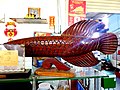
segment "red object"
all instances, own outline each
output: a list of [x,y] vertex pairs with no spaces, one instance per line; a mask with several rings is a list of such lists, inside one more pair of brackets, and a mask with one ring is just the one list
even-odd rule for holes
[[[17,35],[16,24],[13,22],[7,22],[6,26],[5,24],[6,28],[4,31],[4,34],[8,37],[13,37]],[[13,26],[13,28],[9,28],[9,26]]]
[[115,73],[116,77],[120,78],[120,71],[115,71]]
[[7,29],[6,27],[6,31],[5,29],[4,34],[8,37],[13,37],[17,35],[17,33],[16,29]]
[[86,1],[78,0],[69,0],[68,5],[68,26],[69,26],[81,20],[84,20],[86,17]]
[[78,80],[71,80],[71,90],[77,90],[77,86]]
[[52,33],[40,32],[34,32],[34,36],[36,37],[43,36],[51,36],[52,34]]
[[[56,57],[58,56],[62,58],[68,62],[74,65],[82,67],[88,67],[93,66],[99,63],[98,59],[96,58],[95,57],[92,52],[93,51],[97,50],[100,51],[105,54],[113,54],[117,49],[118,44],[118,40],[116,35],[112,33],[105,33],[100,36],[101,37],[96,38],[92,38],[93,33],[94,33],[98,30],[97,27],[102,24],[97,21],[93,20],[84,20],[79,22],[78,22],[72,25],[66,30],[65,30],[61,36],[43,36],[26,38],[20,39],[5,43],[3,44],[24,44],[25,46],[25,55],[29,57]],[[9,45],[4,46],[8,49],[10,49],[9,46]],[[101,30],[103,30],[102,28]]]
[[13,25],[15,28],[16,26],[15,22],[7,22],[6,26],[5,24],[6,27],[10,25]]
[[118,50],[118,55],[120,55],[120,50]]
[[12,41],[14,39],[10,38],[9,37],[8,41]]
[[58,70],[66,70],[64,71],[70,70],[70,67],[69,67],[61,62],[55,58],[47,58],[43,61],[42,66],[42,67],[46,69],[50,69],[52,66],[54,64]]

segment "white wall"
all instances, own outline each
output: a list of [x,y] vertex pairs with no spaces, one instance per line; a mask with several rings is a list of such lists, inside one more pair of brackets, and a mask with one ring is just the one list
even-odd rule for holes
[[70,0],[59,0],[60,7],[59,11],[60,9],[60,17],[59,21],[61,26],[61,30],[62,32],[68,28],[68,1]]
[[[55,29],[56,33],[59,31],[58,26],[59,22],[58,24],[58,10],[57,5],[58,5],[57,1],[59,0],[0,0],[0,20],[5,17],[5,23],[0,23],[0,44],[2,44],[8,41],[8,37],[5,36],[4,31],[6,27],[5,26],[6,22],[12,21],[8,18],[24,18],[28,12],[28,7],[39,8],[41,8],[41,18],[43,19],[47,19],[49,22],[49,16],[55,16],[55,25],[56,25]],[[15,40],[16,39],[28,37],[32,37],[34,33],[34,31],[49,32],[54,32],[54,30],[50,30],[48,24],[20,24],[16,23],[17,27],[16,27],[18,32],[17,37],[16,35],[13,39]],[[27,57],[25,61],[26,61],[25,66],[26,69],[31,69],[32,67],[32,59],[31,57]]]
[[20,18],[18,17],[23,17],[27,14],[28,10],[28,7],[40,7],[41,9],[41,18],[48,18],[48,15],[56,15],[57,9],[56,10],[57,4],[57,0],[35,0],[37,1],[33,0],[0,0],[0,9],[1,13],[5,13],[7,17],[15,17]]
[[[49,21],[49,16],[55,16],[56,20],[55,19],[56,23],[55,21],[56,25],[56,29],[55,27],[56,32],[58,32],[58,20],[57,5],[57,0],[35,0],[37,1],[33,0],[0,0],[0,18],[1,20],[4,16],[5,14],[5,22],[12,21],[8,18],[24,18],[25,16],[28,12],[28,7],[39,8],[41,8],[41,18],[46,19]],[[16,39],[26,37],[31,37],[33,36],[33,32],[35,31],[48,32],[54,32],[54,30],[50,30],[48,24],[20,24],[16,23],[17,27],[18,34],[12,39]],[[8,41],[8,36],[7,38],[4,34],[5,26],[6,23],[0,23],[0,35],[2,39],[0,39],[0,44],[5,42]]]

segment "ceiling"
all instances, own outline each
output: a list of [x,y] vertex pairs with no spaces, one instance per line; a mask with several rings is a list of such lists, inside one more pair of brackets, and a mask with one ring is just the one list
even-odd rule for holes
[[113,14],[120,14],[120,0],[86,0],[86,13],[87,11],[86,17],[89,19],[101,19],[106,16],[109,17]]
[[120,0],[86,0],[86,12],[98,12],[111,13],[120,13]]

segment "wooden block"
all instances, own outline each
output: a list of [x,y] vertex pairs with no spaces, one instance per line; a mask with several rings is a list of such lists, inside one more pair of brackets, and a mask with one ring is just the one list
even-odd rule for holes
[[5,78],[6,78],[6,75],[0,75],[0,79]]
[[61,77],[75,77],[75,74],[69,71],[58,70],[55,68],[48,69],[40,68],[36,70],[35,73],[36,75],[43,76],[48,76]]

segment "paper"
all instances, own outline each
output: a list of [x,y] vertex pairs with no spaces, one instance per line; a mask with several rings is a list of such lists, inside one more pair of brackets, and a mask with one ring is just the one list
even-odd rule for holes
[[32,57],[25,57],[25,69],[32,69]]
[[16,50],[0,50],[0,66],[17,66],[18,64],[18,51]]

